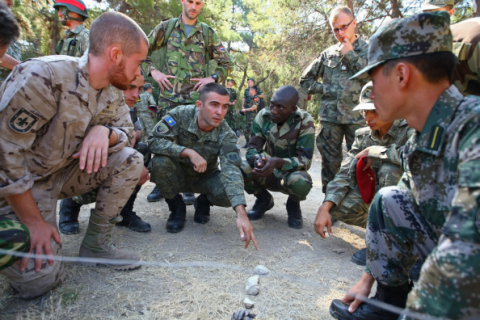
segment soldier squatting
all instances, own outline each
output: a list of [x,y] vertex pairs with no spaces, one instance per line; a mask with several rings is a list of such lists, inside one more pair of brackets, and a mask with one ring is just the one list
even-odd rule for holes
[[[241,240],[259,249],[250,221],[261,219],[275,205],[270,191],[288,194],[286,209],[288,227],[303,228],[301,202],[307,198],[313,183],[308,171],[314,158],[315,122],[308,112],[297,107],[299,92],[288,84],[273,92],[268,108],[257,111],[264,94],[251,78],[241,103],[245,116],[246,158],[241,158],[233,107],[237,99],[233,78],[223,85],[234,63],[214,30],[197,19],[205,3],[201,0],[181,0],[183,10],[180,17],[162,22],[147,36],[134,21],[121,13],[107,12],[92,22],[90,32],[83,24],[89,13],[82,0],[57,0],[54,5],[67,32],[56,48],[59,55],[36,58],[20,63],[19,28],[9,8],[12,2],[0,3],[0,50],[3,84],[0,89],[0,248],[12,252],[35,252],[62,256],[60,234],[79,233],[78,218],[80,204],[95,202],[78,256],[129,261],[122,264],[105,264],[118,271],[139,268],[141,257],[134,251],[117,249],[110,239],[115,223],[137,231],[146,232],[152,228],[131,210],[141,185],[150,178],[157,185],[147,201],[157,201],[164,197],[170,211],[166,226],[167,233],[182,232],[186,221],[186,204],[195,204],[194,222],[208,224],[213,206],[231,207],[237,213],[237,227]],[[373,299],[406,309],[399,319],[415,319],[408,311],[450,319],[475,319],[480,317],[480,145],[480,84],[478,73],[480,27],[478,17],[450,26],[454,0],[426,0],[419,14],[385,23],[368,41],[355,34],[356,21],[348,7],[333,8],[329,21],[338,43],[321,53],[301,75],[302,94],[321,94],[320,128],[315,142],[322,157],[322,184],[325,195],[314,222],[315,231],[324,238],[335,220],[366,228],[366,248],[355,253],[351,260],[366,267],[361,280],[340,300],[333,300],[329,313],[337,319],[398,319],[398,315],[362,301],[358,295],[368,296],[375,281],[378,285]],[[45,293],[65,280],[64,264],[60,261],[24,258],[20,261],[10,254],[0,254],[0,269],[19,298],[30,299]],[[144,73],[152,76],[161,89],[157,104],[152,94],[152,85],[147,82],[140,96]],[[244,191],[257,197],[255,203],[247,213]],[[149,56],[160,49],[161,65],[153,65]],[[56,202],[62,198],[59,227],[56,220]],[[342,162],[342,139],[346,139],[348,153]],[[211,58],[217,61],[216,70],[207,70]],[[156,110],[156,125],[151,111]],[[149,61],[144,71],[139,67]]]

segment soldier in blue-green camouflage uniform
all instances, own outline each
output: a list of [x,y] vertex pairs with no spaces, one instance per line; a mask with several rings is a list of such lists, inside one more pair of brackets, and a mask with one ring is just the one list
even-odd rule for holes
[[[352,110],[358,104],[359,96],[363,86],[369,81],[367,75],[360,79],[350,80],[351,76],[367,65],[367,55],[368,43],[355,33],[356,21],[352,13],[348,7],[340,7],[333,10],[330,17],[330,22],[336,38],[339,42],[323,51],[304,71],[300,80],[300,84],[307,93],[320,95],[321,101],[319,113],[320,129],[317,137],[316,144],[322,158],[322,191],[326,192],[327,184],[332,181],[340,168],[343,157],[342,144],[345,137],[348,152],[350,150],[355,137],[356,130],[366,125],[359,111]],[[318,82],[321,77],[322,82]]]
[[245,125],[243,131],[245,138],[246,144],[241,148],[247,148],[249,145],[250,136],[253,122],[258,112],[257,110],[260,104],[260,99],[257,94],[258,89],[255,85],[249,88],[249,95],[250,97],[244,107],[241,111],[245,118]]
[[69,27],[65,32],[65,38],[59,41],[56,47],[56,53],[60,55],[66,55],[76,57],[80,57],[88,50],[90,42],[89,41],[89,30],[85,27],[84,22],[88,17],[88,11],[85,4],[82,0],[57,0],[54,5],[54,7],[58,12],[62,25]]
[[226,120],[232,130],[236,133],[237,137],[239,136],[239,132],[237,129],[236,122],[236,118],[235,105],[237,101],[237,93],[235,89],[232,87],[235,85],[235,81],[232,79],[228,79],[226,88],[229,94],[230,105],[226,117],[225,115],[225,120]]
[[[480,318],[480,183],[480,96],[465,96],[450,82],[457,60],[452,51],[452,35],[450,29],[450,17],[446,11],[417,14],[408,18],[394,20],[382,27],[371,37],[369,47],[369,65],[358,74],[369,73],[374,85],[373,94],[376,109],[382,119],[404,118],[415,131],[400,153],[401,163],[405,172],[397,186],[382,188],[374,198],[369,211],[366,236],[367,252],[367,267],[361,279],[342,300],[333,300],[330,312],[336,319],[397,319],[398,315],[394,314],[368,303],[362,303],[357,294],[368,296],[373,285],[377,282],[377,294],[372,298],[405,309],[399,319],[419,319],[432,316],[438,319],[476,319]],[[408,272],[418,258],[424,260],[418,284],[412,289]]]
[[267,190],[283,193],[289,195],[286,206],[288,217],[288,225],[292,228],[301,229],[303,224],[300,206],[300,201],[305,200],[312,187],[312,179],[306,171],[310,168],[314,150],[315,131],[314,120],[307,112],[296,107],[298,100],[298,91],[292,86],[282,86],[272,96],[270,107],[264,109],[256,116],[252,128],[252,136],[246,156],[246,161],[243,161],[242,170],[245,181],[245,190],[250,194],[254,194],[257,199],[252,209],[248,213],[249,220],[257,220],[262,218],[267,210],[271,209],[274,205],[273,198]]
[[166,224],[167,232],[176,233],[182,231],[185,225],[186,209],[184,201],[179,193],[184,192],[201,193],[195,200],[195,210],[194,221],[201,224],[209,223],[210,215],[210,207],[214,205],[225,207],[232,207],[237,213],[237,226],[243,239],[248,243],[251,239],[257,247],[253,233],[253,229],[248,219],[245,209],[244,185],[240,169],[241,161],[240,151],[236,143],[236,136],[228,125],[223,119],[228,109],[229,103],[228,92],[221,84],[209,83],[203,87],[196,105],[180,106],[172,110],[158,122],[149,141],[149,147],[154,156],[151,163],[151,179],[165,198],[171,212]]

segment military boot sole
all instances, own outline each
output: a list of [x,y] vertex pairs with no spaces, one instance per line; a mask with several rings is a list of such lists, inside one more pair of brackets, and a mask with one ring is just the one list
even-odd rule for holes
[[206,224],[210,221],[210,217],[209,216],[201,215],[194,215],[194,222],[200,224]]
[[175,224],[170,224],[169,226],[169,222],[167,222],[166,229],[168,233],[177,233],[182,232],[185,226],[185,222],[187,221],[182,222],[184,223],[179,223],[175,222]]
[[288,222],[287,223],[290,228],[297,229],[302,229],[303,227],[303,220],[295,219],[296,220],[290,219],[286,221]]
[[[99,262],[81,262],[80,264],[87,266],[95,267],[100,265],[116,270],[120,271],[124,271],[133,270],[141,267],[142,258],[134,259],[118,259],[112,258],[110,253],[106,252],[104,253],[95,253],[90,250],[81,244],[79,255],[79,257],[86,258],[105,259],[105,261]],[[118,262],[125,262],[125,264],[109,264],[107,260],[118,260]]]
[[63,234],[67,235],[78,234],[80,233],[79,223],[77,222],[74,222],[70,223],[65,223],[59,224],[59,231]]
[[119,223],[116,223],[116,226],[123,227],[125,227],[133,231],[138,232],[150,232],[151,230],[151,225],[148,223],[141,221],[141,223],[124,223],[124,221],[123,221]]
[[274,207],[274,204],[273,197],[272,197],[270,202],[266,209],[261,212],[255,212],[253,209],[248,212],[247,213],[247,217],[248,217],[250,221],[254,221],[262,219],[266,212],[270,210]]

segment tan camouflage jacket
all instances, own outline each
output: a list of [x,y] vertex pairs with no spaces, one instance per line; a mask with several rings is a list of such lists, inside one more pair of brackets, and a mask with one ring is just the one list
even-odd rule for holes
[[369,156],[373,161],[372,168],[376,177],[379,169],[384,161],[400,166],[401,161],[399,153],[399,148],[403,147],[408,140],[410,136],[414,134],[414,129],[409,128],[405,120],[396,120],[381,141],[377,131],[372,131],[369,127],[358,129],[355,133],[355,140],[350,151],[342,162],[341,168],[332,181],[328,183],[324,201],[330,201],[338,205],[345,197],[350,190],[350,185],[349,172],[352,162],[357,154],[369,147]]
[[28,60],[14,68],[10,77],[0,89],[0,181],[0,199],[13,195],[23,193],[30,189],[35,181],[62,170],[75,160],[71,156],[80,150],[81,144],[86,134],[94,125],[110,125],[118,135],[118,143],[109,149],[109,153],[117,152],[130,143],[133,132],[133,126],[130,118],[129,109],[125,103],[123,92],[109,85],[99,92],[90,87],[89,82],[88,55],[84,55],[81,59],[63,56],[50,56]]
[[271,121],[270,108],[263,108],[256,117],[252,125],[252,135],[246,155],[246,159],[253,168],[253,163],[256,155],[260,153],[264,152],[269,156],[281,158],[285,159],[284,166],[279,170],[289,172],[301,170],[307,171],[310,167],[313,156],[315,141],[315,130],[314,121],[310,114],[303,110],[297,109],[281,127]]
[[[362,87],[370,80],[366,74],[362,79],[349,80],[349,78],[362,69],[367,66],[368,46],[367,42],[358,37],[353,44],[353,49],[344,56],[340,53],[340,43],[330,47],[321,53],[310,65],[303,73],[300,80],[300,84],[305,91],[309,94],[319,94],[321,97],[321,103],[319,113],[320,120],[336,123],[349,124],[364,124],[364,120],[359,111],[353,111],[353,109],[358,103]],[[317,81],[321,78],[322,82]]]
[[[148,141],[150,151],[155,154],[168,156],[178,160],[187,175],[196,177],[206,175],[210,172],[218,170],[219,160],[221,168],[221,180],[233,208],[240,204],[246,205],[244,194],[244,184],[242,175],[240,170],[241,160],[240,151],[236,143],[237,139],[235,134],[228,125],[225,120],[221,122],[220,126],[208,132],[202,132],[198,126],[198,117],[199,111],[195,104],[186,106],[179,106],[168,112],[157,124],[152,132],[153,134]],[[180,158],[180,153],[186,148],[193,149],[207,161],[207,168],[205,173],[199,173],[195,171],[189,158]]]
[[[177,78],[171,80],[174,88],[167,91],[161,91],[159,100],[166,99],[176,103],[194,103],[199,97],[199,93],[192,90],[197,82],[190,81],[191,78],[204,78],[216,73],[219,77],[220,84],[228,75],[233,65],[231,58],[227,52],[217,34],[211,28],[209,34],[210,38],[209,41],[210,47],[208,51],[211,60],[217,61],[217,68],[210,71],[210,74],[206,74],[205,40],[199,19],[188,36],[185,35],[185,29],[180,16],[168,39],[164,73],[168,75],[173,75]],[[164,35],[169,19],[162,22],[152,30],[148,36],[149,44],[149,56],[161,48],[164,40]],[[146,73],[149,73],[153,68],[162,69],[158,66],[150,66]]]
[[74,57],[80,57],[88,50],[89,46],[89,31],[83,24],[78,26],[71,30],[65,30],[66,37],[58,42],[56,49],[56,53],[60,55],[66,55]]

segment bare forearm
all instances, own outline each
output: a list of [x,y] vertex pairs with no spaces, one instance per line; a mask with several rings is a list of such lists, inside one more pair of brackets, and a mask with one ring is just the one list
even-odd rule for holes
[[6,197],[6,200],[20,220],[20,221],[26,225],[32,225],[36,223],[44,220],[32,195],[30,189],[23,194],[19,194]]
[[237,205],[234,209],[237,214],[237,216],[238,218],[243,217],[247,217],[247,213],[244,205]]
[[7,69],[12,70],[16,65],[20,64],[20,61],[17,60],[10,56],[6,54],[1,58],[0,66],[1,66]]

